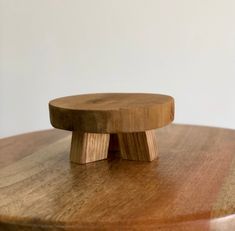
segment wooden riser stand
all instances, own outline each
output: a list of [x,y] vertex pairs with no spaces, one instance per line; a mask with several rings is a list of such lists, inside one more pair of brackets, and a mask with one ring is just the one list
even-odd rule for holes
[[49,102],[50,118],[51,124],[56,128],[72,131],[72,137],[70,157],[71,162],[82,164],[107,159],[109,154],[114,157],[113,149],[115,149],[115,156],[118,152],[124,160],[151,161],[157,158],[158,152],[158,148],[156,136],[156,129],[163,127],[171,123],[174,118],[174,100],[171,96],[145,93],[97,93],[93,94],[78,95],[59,98]]

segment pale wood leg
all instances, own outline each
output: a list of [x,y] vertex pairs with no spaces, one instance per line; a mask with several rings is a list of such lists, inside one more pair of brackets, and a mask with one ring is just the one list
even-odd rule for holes
[[71,148],[70,153],[70,158],[71,162],[82,164],[86,163],[100,160],[105,159],[107,158],[108,152],[109,143],[110,135],[108,134],[88,133],[82,133],[77,131],[73,131],[72,136]]
[[156,131],[154,130],[148,130],[148,131],[132,133],[122,133],[118,134],[120,150],[123,159],[133,160],[146,161],[151,161],[157,158],[158,152],[157,142],[156,137]]

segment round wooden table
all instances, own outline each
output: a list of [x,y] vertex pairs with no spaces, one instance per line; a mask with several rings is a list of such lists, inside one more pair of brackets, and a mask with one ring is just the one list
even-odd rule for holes
[[83,165],[74,164],[69,161],[69,152],[71,133],[59,130],[52,130],[42,131],[6,138],[0,140],[0,230],[6,231],[31,230],[62,230],[66,231],[85,230],[129,230],[194,231],[231,231],[235,229],[235,131],[227,129],[180,125],[171,125],[157,130],[158,139],[161,144],[159,148],[159,158],[151,162],[143,162],[124,160],[119,157],[117,153],[109,153],[108,159]]
[[96,93],[89,94],[69,96],[55,99],[49,102],[49,108],[50,120],[53,127],[65,130],[72,131],[72,139],[70,153],[70,160],[75,163],[82,164],[107,159],[109,146],[113,146],[114,141],[118,140],[118,148],[123,159],[143,161],[151,161],[157,158],[158,152],[158,148],[156,134],[156,129],[166,126],[174,120],[174,101],[173,97],[165,95],[148,93]]

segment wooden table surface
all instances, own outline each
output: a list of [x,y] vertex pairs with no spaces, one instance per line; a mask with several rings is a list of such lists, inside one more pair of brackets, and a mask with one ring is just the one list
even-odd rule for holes
[[227,129],[180,125],[170,125],[157,131],[159,147],[159,158],[152,162],[142,162],[122,160],[117,156],[111,154],[109,159],[84,165],[78,165],[69,162],[70,132],[55,130],[42,131],[6,138],[0,140],[0,229],[5,231],[14,230],[62,230],[70,231],[79,230],[123,230],[200,231],[235,231],[235,131]]

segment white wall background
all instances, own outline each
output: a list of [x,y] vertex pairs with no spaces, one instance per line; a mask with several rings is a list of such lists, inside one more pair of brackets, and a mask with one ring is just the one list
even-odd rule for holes
[[175,122],[208,125],[235,128],[235,0],[229,0],[57,0],[0,0],[0,136],[6,136],[50,127],[47,104],[50,99],[61,96],[92,92],[154,92],[170,94],[176,98],[176,117]]

